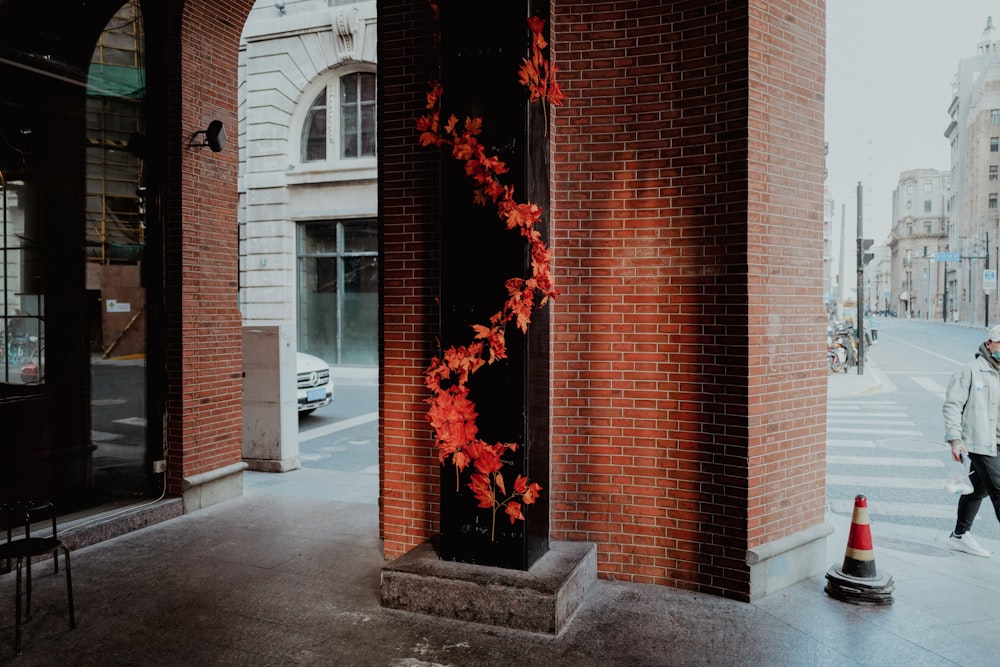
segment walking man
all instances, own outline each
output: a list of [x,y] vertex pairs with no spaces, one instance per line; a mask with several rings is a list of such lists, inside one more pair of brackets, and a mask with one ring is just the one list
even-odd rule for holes
[[966,455],[970,462],[970,478],[973,488],[972,493],[959,497],[956,524],[947,541],[951,549],[982,557],[990,557],[990,552],[979,544],[969,531],[984,498],[989,497],[1000,522],[1000,459],[997,455],[998,425],[998,412],[1000,408],[1000,324],[990,329],[987,340],[981,344],[974,358],[953,375],[947,387],[943,409],[946,441],[951,445],[952,459],[961,463]]

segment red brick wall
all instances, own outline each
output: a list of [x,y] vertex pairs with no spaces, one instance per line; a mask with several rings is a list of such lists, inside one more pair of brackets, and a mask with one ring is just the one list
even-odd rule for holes
[[554,114],[553,237],[558,283],[565,294],[555,306],[553,408],[553,538],[597,541],[600,571],[615,578],[698,588],[721,594],[744,585],[746,540],[748,328],[747,315],[747,133],[746,10],[720,16],[724,3],[668,3],[614,2],[597,15],[589,2],[558,2],[553,19],[553,42],[569,103]]
[[[551,520],[553,539],[597,541],[601,576],[684,587],[740,599],[749,598],[748,550],[823,521],[825,374],[822,341],[822,104],[824,11],[822,2],[672,2],[553,0],[551,40],[567,103],[553,112],[551,226],[557,284],[564,293],[553,307]],[[429,79],[424,8],[396,0],[379,2],[384,240],[383,525],[386,556],[401,554],[436,532],[437,467],[423,413],[421,373],[433,348],[435,247],[426,212],[434,209],[434,169],[416,147],[412,126]]]
[[415,120],[424,110],[429,83],[434,77],[431,14],[428,4],[394,0],[379,0],[379,80],[379,157],[382,277],[380,411],[380,480],[381,526],[387,556],[398,556],[418,545],[438,531],[438,483],[440,471],[426,415],[428,392],[423,383],[423,372],[438,349],[435,337],[439,321],[438,296],[438,161],[436,152],[418,146]]
[[241,317],[238,308],[237,146],[232,139],[219,154],[204,148],[187,148],[187,142],[193,131],[206,129],[211,120],[221,119],[229,137],[235,139],[237,124],[237,82],[238,42],[251,4],[204,0],[185,3],[175,40],[166,39],[174,51],[166,57],[179,59],[179,71],[176,94],[169,98],[180,106],[167,115],[168,181],[176,196],[165,198],[178,203],[165,214],[165,305],[168,333],[165,365],[167,374],[166,433],[170,492],[179,493],[182,479],[242,461],[242,346]]
[[748,527],[751,548],[824,521],[826,416],[825,316],[821,309],[822,293],[823,220],[825,33],[825,1],[756,0],[750,4],[750,141],[749,145],[750,195],[748,234],[750,278],[750,340],[764,342],[750,347],[750,461]]

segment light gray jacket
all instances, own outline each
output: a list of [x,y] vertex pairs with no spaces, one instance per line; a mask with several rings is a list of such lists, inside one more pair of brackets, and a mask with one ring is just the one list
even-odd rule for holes
[[960,440],[970,453],[993,456],[997,456],[997,425],[1000,406],[1000,375],[995,365],[983,355],[990,354],[981,347],[974,360],[965,365],[953,375],[947,387],[943,407],[946,441]]

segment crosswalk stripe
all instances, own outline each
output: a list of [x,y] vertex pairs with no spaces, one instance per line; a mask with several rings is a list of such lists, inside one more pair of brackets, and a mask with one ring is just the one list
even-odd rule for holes
[[944,481],[936,478],[897,478],[865,476],[839,475],[827,475],[826,481],[828,486],[852,486],[860,488],[878,488],[885,489],[889,488],[906,489],[927,489],[944,490]]
[[[944,474],[931,473],[931,477],[895,477],[872,475],[872,468],[878,466],[891,467],[899,471],[940,470],[951,464],[938,456],[871,456],[872,450],[880,449],[880,439],[890,435],[895,438],[926,437],[910,418],[910,411],[895,401],[850,401],[830,400],[827,407],[827,466],[846,466],[837,472],[856,470],[870,474],[826,474],[828,509],[838,514],[851,515],[854,509],[854,497],[857,492],[865,493],[865,489],[902,492],[917,491],[922,499],[941,501],[933,503],[878,502],[869,498],[869,511],[876,517],[897,517],[901,520],[930,520],[946,522],[955,518],[957,497],[944,491]],[[942,384],[928,376],[914,375],[909,378],[923,390],[943,400],[946,389]],[[846,497],[838,499],[842,492]]]
[[[882,503],[868,499],[868,508],[870,513],[876,515],[884,515],[939,519],[954,519],[956,514],[956,506],[943,504],[901,503]],[[828,502],[828,508],[832,511],[839,514],[852,514],[854,505],[854,498],[841,500],[832,500]]]
[[859,417],[851,418],[841,417],[843,418],[827,419],[828,425],[831,423],[838,424],[870,424],[890,426],[890,425],[905,426],[914,426],[914,423],[910,420],[870,419],[866,417]]
[[827,462],[833,464],[874,466],[913,467],[939,468],[944,467],[945,463],[937,459],[922,458],[854,456],[842,455],[832,455],[828,454],[826,458]]
[[299,432],[298,437],[300,443],[327,435],[363,424],[369,423],[378,419],[378,412],[371,412],[323,426]]
[[909,436],[923,436],[923,431],[913,431],[894,429],[855,428],[839,427],[832,427],[828,426],[827,433],[860,433],[884,435]]
[[862,414],[852,411],[848,412],[844,412],[833,410],[827,410],[828,417],[833,416],[844,418],[851,418],[851,419],[872,417],[885,418],[901,418],[908,417],[908,413],[904,411],[898,412],[873,412],[867,411]]
[[930,393],[934,394],[943,400],[946,392],[946,388],[930,378],[921,376],[915,376],[911,378],[913,382]]
[[859,410],[864,410],[873,406],[886,406],[896,408],[900,405],[895,401],[852,401],[835,399],[837,400],[827,401],[828,405],[835,405],[839,407],[853,408]]

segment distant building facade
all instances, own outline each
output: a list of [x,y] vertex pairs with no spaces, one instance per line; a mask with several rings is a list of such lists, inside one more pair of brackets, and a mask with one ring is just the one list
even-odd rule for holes
[[892,257],[889,245],[882,244],[873,246],[874,259],[865,267],[865,309],[880,314],[890,312],[897,307],[892,304],[891,297],[892,273]]
[[888,244],[892,254],[891,274],[885,287],[879,286],[881,292],[889,292],[890,309],[895,309],[900,316],[936,319],[953,310],[956,302],[954,293],[946,294],[946,264],[934,261],[938,252],[949,251],[948,235],[950,210],[949,192],[951,177],[949,172],[932,169],[916,169],[901,173],[892,198],[892,227]]
[[983,272],[987,267],[988,255],[991,268],[996,268],[996,247],[1000,237],[1000,209],[997,204],[1000,193],[1000,43],[992,18],[988,18],[974,55],[960,60],[953,84],[953,95],[949,107],[950,122],[944,133],[951,146],[952,187],[948,197],[952,205],[952,224],[948,232],[949,249],[960,253],[961,262],[948,266],[947,285],[955,319],[973,322],[985,321],[987,307],[996,312],[997,297],[995,291],[989,298],[989,307],[983,291]]
[[835,312],[837,296],[834,290],[835,286],[835,277],[833,265],[834,202],[830,188],[827,184],[824,188],[823,213],[823,289],[825,309],[829,312]]

